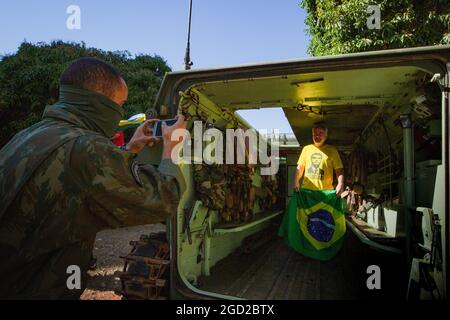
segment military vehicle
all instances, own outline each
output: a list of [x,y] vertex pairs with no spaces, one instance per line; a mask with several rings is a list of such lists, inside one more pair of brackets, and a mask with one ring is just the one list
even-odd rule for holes
[[[159,118],[171,118],[182,112],[187,117],[188,127],[193,130],[193,121],[202,121],[203,129],[215,128],[223,132],[227,129],[246,129],[251,127],[236,111],[254,109],[263,112],[265,108],[282,108],[298,142],[293,144],[269,140],[272,149],[279,146],[279,171],[272,175],[261,175],[262,164],[215,165],[180,163],[187,186],[174,218],[167,222],[167,234],[145,236],[133,243],[132,253],[126,257],[124,271],[121,275],[124,297],[151,299],[351,299],[376,298],[417,299],[446,299],[449,286],[449,133],[450,45],[311,58],[299,60],[221,68],[173,72],[166,75],[156,101]],[[345,198],[347,231],[344,245],[337,257],[326,263],[304,257],[290,249],[277,234],[277,229],[292,192],[297,160],[302,147],[311,143],[311,127],[319,120],[326,122],[329,130],[329,143],[337,147],[344,162],[346,187]],[[157,164],[159,154],[146,151],[140,157],[140,162]],[[379,272],[380,288],[369,287],[374,270]]]

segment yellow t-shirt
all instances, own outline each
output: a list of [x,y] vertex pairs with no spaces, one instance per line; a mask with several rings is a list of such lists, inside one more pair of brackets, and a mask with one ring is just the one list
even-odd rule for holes
[[313,190],[333,190],[333,176],[334,170],[344,168],[338,152],[336,148],[330,145],[325,144],[325,145],[319,148],[311,144],[304,147],[299,158],[298,164],[303,164],[305,167],[302,188]]

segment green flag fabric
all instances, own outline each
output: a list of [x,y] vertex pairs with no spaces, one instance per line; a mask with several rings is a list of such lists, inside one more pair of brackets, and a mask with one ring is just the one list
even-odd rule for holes
[[335,190],[330,190],[316,191],[303,189],[298,192],[294,191],[278,232],[278,235],[284,239],[288,245],[298,252],[306,256],[319,260],[325,261],[334,257],[339,251],[342,246],[343,241],[346,230],[345,217],[341,198],[336,196]]

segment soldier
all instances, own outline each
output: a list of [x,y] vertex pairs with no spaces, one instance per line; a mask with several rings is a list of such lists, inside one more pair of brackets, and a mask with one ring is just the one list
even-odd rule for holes
[[[42,121],[18,133],[0,152],[0,299],[64,299],[79,298],[83,291],[85,275],[90,260],[96,233],[107,228],[158,223],[176,213],[181,190],[185,187],[178,167],[170,159],[172,150],[178,142],[170,141],[171,133],[176,129],[186,127],[182,115],[173,127],[163,126],[163,154],[158,170],[149,165],[140,166],[135,163],[135,156],[147,145],[152,145],[159,140],[152,136],[150,126],[153,121],[148,121],[139,127],[128,144],[122,148],[117,148],[110,140],[124,114],[123,107],[128,95],[128,89],[121,75],[109,64],[93,58],[84,58],[76,61],[65,70],[60,79],[60,97],[57,103],[45,109]],[[81,289],[74,289],[67,285],[71,265],[81,268]]]

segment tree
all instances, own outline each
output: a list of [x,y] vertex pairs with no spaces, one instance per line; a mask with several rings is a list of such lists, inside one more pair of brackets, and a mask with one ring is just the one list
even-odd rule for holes
[[25,42],[21,44],[16,53],[2,57],[0,63],[0,117],[1,121],[0,134],[0,148],[4,145],[19,131],[35,123],[40,121],[45,106],[55,103],[58,99],[60,75],[71,62],[81,57],[96,57],[112,64],[123,74],[129,88],[129,99],[125,105],[126,117],[152,109],[158,91],[165,73],[171,71],[164,59],[159,56],[140,55],[133,57],[126,51],[104,51],[93,48],[87,48],[84,43],[79,44],[57,41],[50,44],[41,43],[33,44]]
[[[448,0],[311,0],[302,0],[301,5],[307,12],[306,23],[308,27],[308,32],[312,37],[308,50],[309,54],[316,56],[378,50],[444,44],[450,44],[450,8]],[[378,5],[380,9],[381,29],[369,29],[367,21],[371,14],[367,12],[368,5]]]

